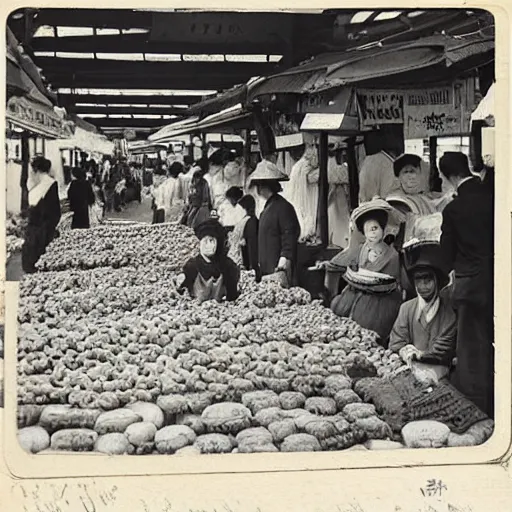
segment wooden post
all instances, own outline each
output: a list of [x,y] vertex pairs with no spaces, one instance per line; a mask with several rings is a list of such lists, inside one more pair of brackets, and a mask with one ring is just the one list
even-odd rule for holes
[[328,196],[329,192],[328,173],[328,136],[327,132],[320,132],[319,157],[319,189],[318,212],[318,219],[320,235],[322,246],[327,247],[329,244],[328,209]]
[[251,129],[249,128],[245,130],[245,143],[243,153],[243,177],[244,191],[247,181],[248,177],[250,173],[251,148],[252,146]]
[[429,151],[430,173],[430,180],[429,184],[432,191],[441,192],[442,188],[442,181],[439,175],[439,172],[437,168],[437,137],[433,136],[434,137],[429,137]]
[[22,164],[21,173],[20,183],[21,191],[21,212],[25,213],[28,208],[28,190],[27,185],[29,172],[30,158],[29,140],[30,136],[27,131],[23,131],[21,135],[21,160]]
[[355,144],[356,140],[353,136],[348,140],[347,155],[347,162],[349,178],[349,185],[350,207],[352,212],[358,205],[359,203],[359,175],[357,166],[357,162],[355,150]]

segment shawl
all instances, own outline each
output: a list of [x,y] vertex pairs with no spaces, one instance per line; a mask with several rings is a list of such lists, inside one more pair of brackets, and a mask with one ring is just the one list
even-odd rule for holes
[[41,174],[40,178],[38,183],[30,188],[28,195],[28,201],[30,206],[36,206],[46,195],[52,185],[57,182],[53,178],[46,174]]

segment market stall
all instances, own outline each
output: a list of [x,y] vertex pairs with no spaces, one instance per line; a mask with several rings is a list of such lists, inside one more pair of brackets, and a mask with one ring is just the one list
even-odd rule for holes
[[[176,279],[184,262],[197,251],[198,243],[188,228],[173,224],[156,225],[106,226],[69,232],[53,242],[37,266],[40,271],[21,280],[18,338],[18,438],[23,448],[34,453],[50,450],[96,451],[110,454],[237,453],[306,451],[418,447],[425,443],[437,447],[482,443],[491,435],[494,424],[447,385],[427,379],[420,382],[398,357],[377,344],[375,334],[346,319],[338,318],[299,288],[287,290],[272,282],[257,284],[247,272],[242,275],[239,298],[233,302],[199,302],[177,292]],[[424,395],[427,388],[434,389],[432,400],[448,400],[459,421],[455,422],[440,410],[433,415]],[[424,425],[421,420],[430,420],[427,438],[417,434]]]

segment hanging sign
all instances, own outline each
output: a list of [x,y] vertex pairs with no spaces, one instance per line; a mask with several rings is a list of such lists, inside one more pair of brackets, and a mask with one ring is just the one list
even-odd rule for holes
[[452,85],[443,87],[410,91],[404,93],[404,135],[406,139],[412,139],[427,138],[431,136],[440,136],[457,135],[470,132],[469,124],[470,114],[467,108],[467,104],[464,100],[465,90],[464,84],[460,83],[456,88]]
[[358,90],[357,96],[361,119],[363,127],[372,127],[384,124],[402,124],[404,117],[404,98],[403,93],[398,91],[376,90]]
[[353,91],[348,88],[342,88],[340,89],[336,89],[328,90],[317,93],[305,95],[301,97],[299,109],[303,113],[334,113],[338,114],[342,113],[347,114],[352,106]]
[[51,138],[60,138],[62,135],[63,124],[61,118],[49,108],[31,101],[24,97],[11,97],[7,103],[6,112],[6,119],[16,125],[28,131]]

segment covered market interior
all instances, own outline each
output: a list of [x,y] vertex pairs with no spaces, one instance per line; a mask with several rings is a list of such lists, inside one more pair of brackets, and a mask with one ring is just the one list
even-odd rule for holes
[[[6,167],[7,171],[7,280],[20,280],[18,368],[19,440],[28,451],[60,450],[97,451],[113,454],[234,453],[423,447],[415,429],[421,421],[431,422],[427,447],[449,447],[486,442],[494,429],[493,414],[449,378],[456,372],[459,354],[424,364],[392,344],[400,309],[417,298],[407,252],[440,245],[443,212],[454,196],[454,184],[439,170],[442,155],[463,154],[473,175],[488,185],[494,173],[495,28],[493,14],[476,9],[285,10],[278,12],[124,9],[19,8],[8,16],[7,29]],[[57,222],[42,235],[37,223],[53,205],[36,212],[37,167],[49,162],[59,210]],[[405,193],[400,172],[409,166],[417,170],[422,190]],[[355,313],[367,291],[391,305],[375,310],[365,302],[367,324]],[[364,227],[372,210],[382,235],[374,251]],[[453,285],[455,274],[450,267],[446,283],[437,275],[436,294]],[[333,304],[345,301],[350,288],[357,296],[341,314]],[[370,258],[388,258],[396,260],[395,274]],[[81,429],[80,443],[69,441],[69,429]],[[203,240],[213,238],[216,246],[208,258]],[[385,172],[392,176],[394,188],[384,188]],[[393,317],[389,326],[381,327],[386,315]],[[31,243],[38,257],[26,254]],[[267,209],[274,199],[273,219]]]

